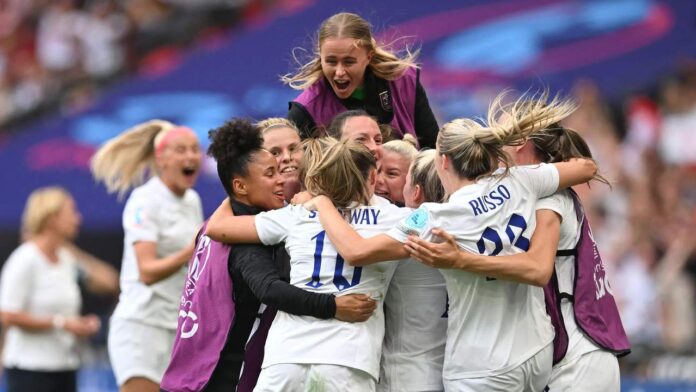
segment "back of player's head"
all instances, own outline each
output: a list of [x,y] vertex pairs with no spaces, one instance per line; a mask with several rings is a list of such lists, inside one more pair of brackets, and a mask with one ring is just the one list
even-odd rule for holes
[[572,158],[593,158],[589,147],[583,138],[575,131],[564,127],[557,123],[552,125],[544,130],[529,136],[529,140],[533,145],[538,158],[542,161],[548,163],[561,162],[566,161]]
[[22,226],[21,230],[23,235],[32,236],[41,233],[45,228],[48,218],[59,213],[67,201],[71,199],[71,195],[64,188],[58,187],[43,187],[35,190],[31,193],[26,202],[22,217]]
[[104,182],[109,192],[117,192],[120,196],[133,187],[143,182],[146,174],[153,174],[155,170],[155,162],[156,146],[160,144],[166,133],[176,128],[175,124],[162,120],[152,120],[137,125],[112,138],[99,148],[92,158],[90,164],[92,173],[95,179]]
[[555,97],[548,103],[548,91],[536,96],[529,97],[524,95],[512,103],[504,104],[505,92],[503,92],[496,97],[489,107],[486,123],[468,119],[456,119],[444,125],[438,136],[437,145],[439,153],[446,155],[451,161],[454,168],[461,178],[473,180],[492,174],[502,163],[506,173],[511,163],[511,157],[503,150],[503,146],[522,145],[529,135],[542,131],[552,124],[556,123],[571,114],[576,108],[575,103]]
[[376,160],[370,151],[360,143],[351,140],[339,141],[333,138],[321,138],[305,140],[305,152],[302,173],[304,184],[307,191],[315,195],[325,195],[331,199],[337,207],[345,207],[354,202],[365,204],[369,203],[370,195],[368,184],[371,172],[376,168]]
[[334,117],[326,130],[327,135],[340,141],[343,137],[343,133],[346,122],[351,118],[358,117],[367,117],[373,119],[377,123],[376,119],[370,115],[364,110],[360,109],[353,109],[355,110],[350,110],[340,113]]
[[[591,151],[588,145],[582,136],[574,130],[563,127],[560,123],[555,123],[545,129],[529,136],[528,141],[532,143],[537,157],[540,161],[547,163],[563,162],[575,158],[586,158],[593,159]],[[594,178],[609,185],[609,183],[605,178],[598,174]]]
[[445,191],[436,170],[435,163],[435,157],[437,153],[435,149],[430,149],[419,152],[413,161],[411,168],[411,187],[420,186],[423,193],[423,200],[426,202],[442,202],[444,199]]
[[209,132],[209,138],[211,143],[206,153],[217,161],[217,170],[219,178],[228,195],[233,196],[232,181],[235,176],[239,176],[244,177],[248,175],[248,165],[252,160],[254,154],[262,150],[263,140],[261,129],[245,119],[232,119],[221,126]]

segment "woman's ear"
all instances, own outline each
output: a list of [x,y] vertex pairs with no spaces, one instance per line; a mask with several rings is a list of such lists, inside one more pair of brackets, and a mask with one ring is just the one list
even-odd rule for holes
[[371,186],[375,186],[377,182],[378,178],[378,173],[377,169],[372,169],[374,170],[371,170],[369,178],[369,185]]
[[247,195],[248,191],[246,182],[242,179],[238,178],[234,178],[232,181],[232,190],[235,195],[243,196]]
[[421,203],[425,202],[425,198],[423,190],[421,186],[422,185],[416,184],[414,188],[414,197],[413,195],[414,202],[418,205],[423,204]]
[[441,168],[444,170],[448,170],[451,163],[447,155],[443,154],[441,154]]

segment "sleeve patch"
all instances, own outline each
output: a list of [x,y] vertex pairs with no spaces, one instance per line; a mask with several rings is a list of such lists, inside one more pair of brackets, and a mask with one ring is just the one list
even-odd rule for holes
[[429,214],[425,209],[419,208],[412,213],[407,217],[399,223],[398,228],[403,232],[407,234],[412,234],[419,235],[424,228],[427,224],[429,220]]

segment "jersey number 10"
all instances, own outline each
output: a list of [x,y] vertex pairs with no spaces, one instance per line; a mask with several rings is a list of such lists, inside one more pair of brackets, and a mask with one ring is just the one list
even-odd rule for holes
[[[336,288],[340,291],[342,291],[359,284],[361,276],[362,267],[354,267],[353,277],[350,282],[343,276],[344,260],[339,253],[336,256],[333,282]],[[316,240],[314,256],[314,264],[312,278],[306,285],[313,288],[321,287],[324,283],[321,283],[320,278],[322,259],[322,254],[326,232],[323,230],[310,239]]]

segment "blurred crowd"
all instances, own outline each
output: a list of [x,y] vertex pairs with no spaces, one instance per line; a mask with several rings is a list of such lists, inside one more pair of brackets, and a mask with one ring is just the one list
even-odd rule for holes
[[12,128],[44,111],[58,109],[64,113],[79,112],[94,100],[101,89],[122,75],[135,72],[155,72],[177,58],[182,48],[212,37],[234,24],[243,16],[263,6],[263,1],[245,0],[202,0],[188,1],[166,0],[2,0],[0,4],[0,128]]
[[634,347],[633,353],[622,362],[629,372],[651,377],[693,378],[696,349],[696,243],[694,236],[696,224],[696,90],[696,66],[691,63],[663,80],[650,93],[627,96],[618,107],[603,100],[596,85],[588,80],[578,81],[573,92],[582,105],[565,125],[580,131],[589,143],[604,175],[613,182],[611,188],[598,183],[581,189],[603,260],[610,270],[611,284],[621,312],[623,323]]

